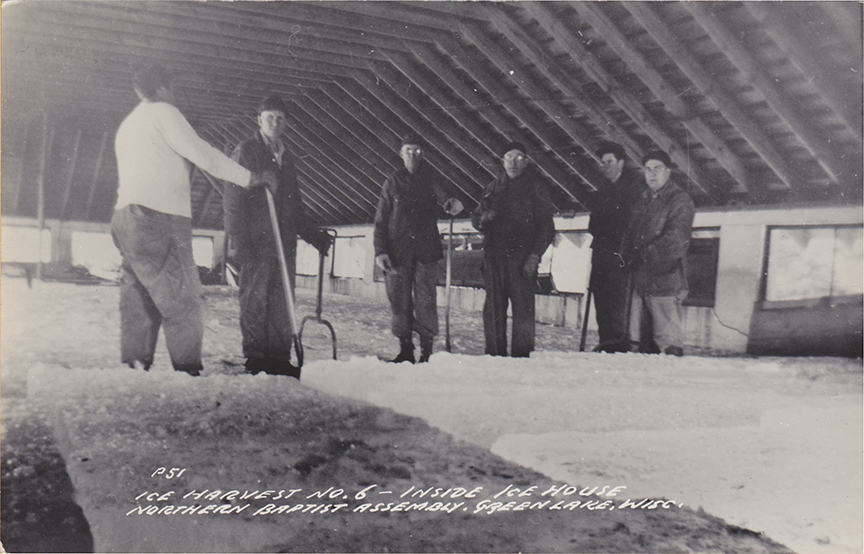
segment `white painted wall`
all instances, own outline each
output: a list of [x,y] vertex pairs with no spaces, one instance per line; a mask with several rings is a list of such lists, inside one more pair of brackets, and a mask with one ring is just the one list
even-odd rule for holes
[[[857,230],[864,221],[861,207],[802,207],[769,209],[699,210],[695,217],[694,234],[703,229],[719,229],[719,256],[715,308],[685,307],[686,332],[690,344],[734,352],[745,352],[753,309],[759,298],[765,264],[768,232],[772,226],[853,225],[852,238],[813,244],[814,254],[821,248],[835,248],[839,261],[829,279],[838,288],[859,294],[863,287],[861,241]],[[588,215],[583,214],[572,218],[555,218],[556,228],[559,232],[553,244],[543,257],[541,271],[550,273],[558,290],[566,295],[538,298],[538,320],[577,328],[582,324],[582,305],[590,271],[590,237],[587,233]],[[42,262],[82,264],[93,273],[107,275],[119,267],[119,254],[114,247],[106,224],[49,221],[42,236]],[[336,278],[326,282],[328,290],[386,301],[383,284],[374,281],[374,251],[371,225],[338,227],[335,247],[325,261],[325,272]],[[2,218],[2,261],[36,263],[39,255],[39,236],[35,219]],[[194,244],[197,265],[212,267],[222,259],[222,235],[220,231],[195,231]],[[318,252],[301,240],[298,246],[298,275],[317,276]],[[460,288],[454,296],[460,308],[481,309],[483,290]],[[454,221],[454,234],[474,231],[469,220]],[[316,287],[316,280],[300,277],[298,286]],[[780,277],[794,283],[800,276],[790,272]],[[449,222],[441,221],[438,227],[445,236],[449,229]],[[809,265],[802,260],[800,273],[807,276]],[[589,320],[589,328],[596,328],[593,313]],[[440,291],[439,299],[445,299],[444,291]]]

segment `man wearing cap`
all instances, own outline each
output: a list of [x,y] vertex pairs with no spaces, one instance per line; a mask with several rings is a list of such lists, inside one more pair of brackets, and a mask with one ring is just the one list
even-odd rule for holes
[[[223,199],[226,231],[235,252],[235,259],[240,267],[239,294],[242,343],[246,372],[253,374],[262,372],[299,378],[300,369],[291,364],[292,331],[281,275],[280,265],[265,189],[246,190],[230,185],[225,187]],[[270,96],[259,103],[257,120],[258,128],[252,136],[236,147],[233,158],[251,171],[271,170],[277,177],[275,186],[271,187],[274,199],[282,243],[292,288],[295,281],[297,242],[298,235],[321,252],[327,252],[332,239],[325,231],[314,227],[305,210],[292,156],[280,138],[285,128],[288,107],[279,96]]]
[[600,352],[628,352],[630,348],[626,317],[628,290],[628,275],[621,266],[620,245],[629,224],[634,206],[646,187],[644,179],[637,170],[626,165],[626,153],[621,145],[609,142],[603,144],[595,152],[601,163],[601,168],[607,180],[594,195],[591,207],[591,215],[588,228],[593,237],[590,281],[589,288],[594,298],[600,343],[594,350]]
[[383,185],[376,211],[374,227],[375,264],[384,272],[386,289],[392,312],[391,331],[399,340],[400,350],[392,362],[415,362],[413,332],[418,332],[421,346],[420,362],[427,362],[432,353],[434,338],[438,332],[437,300],[438,262],[443,258],[441,237],[437,225],[438,218],[446,214],[454,217],[464,209],[462,203],[456,198],[447,198],[439,182],[440,177],[423,159],[424,142],[417,134],[410,133],[402,138],[399,154],[404,165],[390,175]]
[[694,205],[689,195],[670,180],[673,166],[668,155],[660,150],[645,154],[642,161],[647,187],[634,211],[630,225],[622,243],[621,252],[628,271],[632,274],[632,294],[630,312],[630,337],[633,348],[644,352],[651,348],[643,342],[646,336],[652,337],[657,349],[665,354],[683,356],[683,333],[680,306],[688,291],[685,265],[694,216]]
[[160,326],[164,325],[166,344],[174,369],[198,376],[202,367],[201,350],[203,333],[201,285],[192,250],[191,194],[190,171],[191,164],[242,189],[275,183],[275,176],[265,171],[251,172],[233,161],[199,137],[180,111],[174,106],[173,75],[162,66],[151,66],[136,72],[133,88],[141,101],[119,126],[115,140],[119,184],[116,204],[111,223],[112,237],[122,256],[120,292],[121,338],[121,361],[133,368],[139,364],[146,370],[152,365]]
[[507,356],[507,310],[509,302],[512,309],[512,334],[511,357],[528,357],[535,347],[535,296],[536,277],[540,259],[554,238],[553,206],[546,188],[536,168],[529,163],[525,148],[520,142],[510,142],[502,153],[503,174],[486,186],[480,204],[472,215],[473,226],[484,235],[483,275],[486,292],[483,313],[486,355]]

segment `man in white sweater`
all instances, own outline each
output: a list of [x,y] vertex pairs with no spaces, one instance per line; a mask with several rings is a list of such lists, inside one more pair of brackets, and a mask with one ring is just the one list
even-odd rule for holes
[[139,362],[146,371],[152,363],[160,326],[164,324],[166,343],[174,369],[195,376],[202,370],[201,349],[203,333],[201,285],[192,251],[191,198],[190,169],[193,164],[216,177],[243,187],[277,186],[273,172],[252,173],[201,139],[173,103],[172,75],[160,66],[152,66],[135,73],[134,89],[141,101],[119,126],[115,141],[119,179],[118,196],[111,224],[113,240],[122,254],[120,302],[121,326],[121,360],[134,369]]

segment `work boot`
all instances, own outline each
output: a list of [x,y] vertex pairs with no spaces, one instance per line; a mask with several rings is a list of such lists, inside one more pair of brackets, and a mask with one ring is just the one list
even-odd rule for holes
[[411,363],[415,363],[414,348],[412,337],[406,337],[404,338],[400,337],[400,353],[393,359],[389,361],[392,363],[400,363],[406,361]]
[[664,350],[664,354],[673,356],[682,357],[683,355],[683,348],[679,346],[673,346],[669,346]]
[[300,369],[292,364],[288,360],[268,359],[263,371],[269,375],[282,375],[292,377],[298,380],[300,379]]
[[245,366],[245,371],[247,374],[256,375],[262,371],[266,371],[266,360],[262,358],[251,357],[246,359]]
[[184,372],[190,375],[195,377],[200,376],[201,366],[198,364],[183,364],[174,366],[174,370],[180,372]]
[[434,337],[429,337],[421,336],[421,354],[418,363],[424,363],[428,362],[431,356],[433,348]]

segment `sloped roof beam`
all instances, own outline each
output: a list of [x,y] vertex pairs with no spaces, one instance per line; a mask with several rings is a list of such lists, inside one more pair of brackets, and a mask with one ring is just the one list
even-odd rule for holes
[[[701,164],[694,164],[685,147],[667,133],[662,126],[642,105],[641,101],[616,83],[614,79],[595,57],[582,44],[570,30],[565,28],[558,18],[544,2],[527,2],[522,5],[564,51],[569,52],[571,61],[580,67],[605,94],[662,150],[668,153],[674,162],[681,168],[693,167],[693,175],[687,176],[710,197],[714,194],[717,185],[712,178],[708,176]],[[638,163],[643,153],[640,149],[634,159]],[[622,136],[612,137],[620,141]]]
[[[678,119],[685,128],[697,138],[708,151],[712,153],[716,161],[745,189],[756,195],[762,194],[767,187],[754,179],[751,173],[723,140],[693,112],[692,108],[678,95],[666,80],[629,41],[605,13],[595,4],[590,2],[569,5],[602,36],[607,46],[616,52],[621,59],[639,78],[664,105],[667,110]],[[714,197],[715,202],[722,204],[723,202]]]
[[804,185],[799,175],[794,169],[794,163],[783,156],[776,150],[770,141],[753,123],[753,118],[741,109],[735,98],[731,97],[708,73],[685,45],[676,37],[650,6],[639,3],[622,3],[621,5],[640,23],[688,78],[751,145],[776,175],[785,182],[788,187],[797,189]]
[[699,2],[685,2],[681,5],[686,9],[742,74],[746,81],[755,86],[765,98],[772,110],[776,112],[796,134],[802,144],[819,163],[828,176],[836,183],[841,175],[845,173],[845,168],[824,138],[816,133],[812,124],[803,121],[788,98],[784,98],[772,81],[766,77],[767,73],[763,68],[759,67],[752,57],[731,34],[706,5]]
[[[365,71],[356,71],[357,84],[363,83],[366,92],[372,95],[383,106],[387,106],[390,111],[401,123],[404,129],[434,129],[439,133],[443,135],[442,131],[437,131],[437,125],[429,121],[426,115],[416,110],[409,100],[405,99],[389,86],[383,86],[380,80]],[[476,182],[476,178],[470,174],[460,165],[456,165],[452,161],[458,154],[454,147],[450,146],[446,138],[430,136],[428,132],[425,138],[433,148],[431,152],[427,152],[426,159],[440,171],[447,179],[452,190],[461,190],[465,192],[461,182]],[[396,136],[402,136],[404,131]]]
[[[779,48],[787,53],[790,61],[808,78],[808,82],[817,89],[821,97],[855,135],[860,142],[862,138],[862,105],[860,91],[852,101],[836,86],[836,79],[825,70],[823,65],[810,54],[806,44],[800,42],[800,34],[794,34],[771,7],[761,4],[772,4],[760,2],[742,2],[741,4],[762,27],[764,31]],[[860,30],[857,43],[860,44]]]

